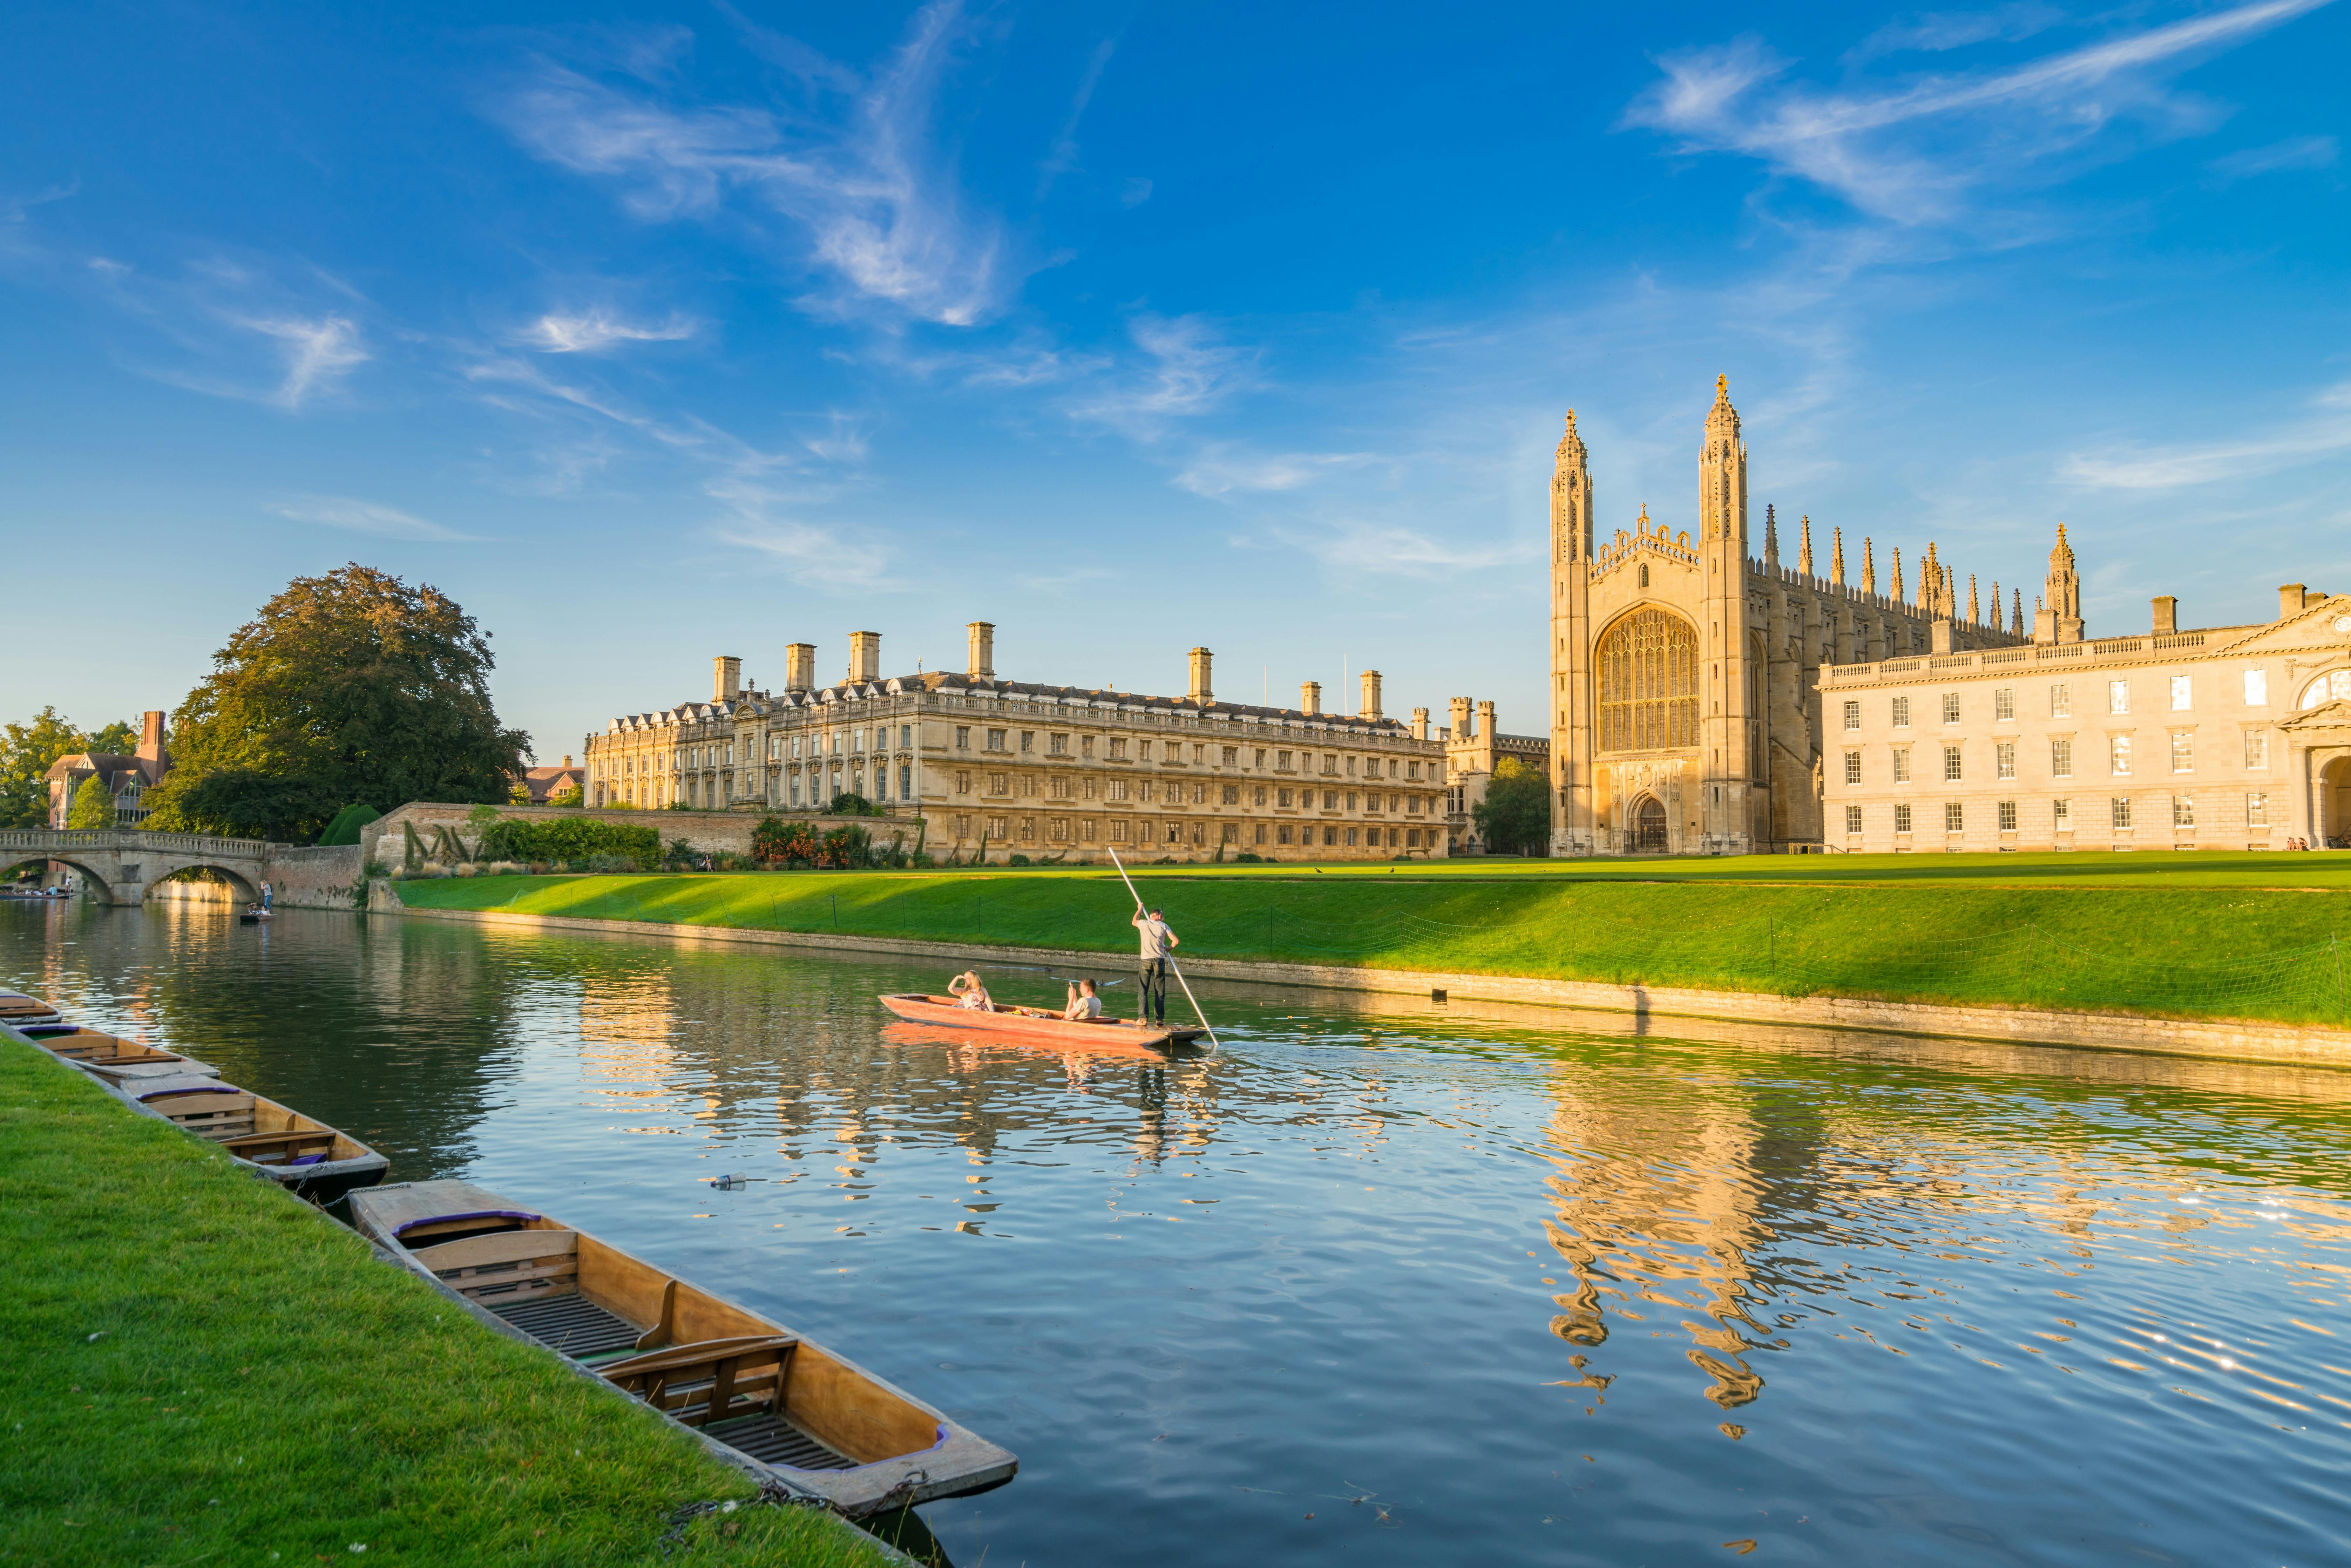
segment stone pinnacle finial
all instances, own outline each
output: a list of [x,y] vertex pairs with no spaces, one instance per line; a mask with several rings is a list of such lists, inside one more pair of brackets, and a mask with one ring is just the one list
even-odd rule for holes
[[1774,505],[1767,504],[1767,519],[1764,547],[1764,558],[1767,564],[1776,566],[1779,559],[1779,549],[1776,533],[1776,517]]
[[1841,526],[1833,528],[1833,548],[1831,562],[1831,580],[1833,583],[1841,586],[1844,583],[1844,561],[1842,546]]
[[1905,597],[1905,589],[1899,549],[1896,547],[1893,552],[1893,559],[1891,581],[1891,598],[1898,602]]
[[1981,619],[1977,591],[1977,581],[1975,574],[1970,572],[1967,618],[1970,623],[1980,623]]
[[1865,536],[1865,551],[1863,589],[1865,593],[1875,597],[1877,591],[1877,580],[1874,559],[1874,542],[1869,536]]
[[1813,576],[1813,561],[1808,514],[1801,518],[1799,572],[1807,577]]
[[2013,590],[2014,599],[2013,617],[2011,629],[2011,634],[2020,638],[2023,635],[2024,624],[2021,602],[2021,589]]

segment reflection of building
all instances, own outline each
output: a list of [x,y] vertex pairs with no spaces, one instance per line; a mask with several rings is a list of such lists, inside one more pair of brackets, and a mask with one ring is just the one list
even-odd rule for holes
[[134,754],[75,753],[57,759],[45,775],[49,793],[48,826],[55,829],[68,828],[76,793],[95,776],[114,798],[116,825],[126,827],[139,826],[149,813],[143,798],[171,769],[171,758],[163,740],[163,712],[151,709],[142,716],[142,736]]
[[1189,688],[1182,699],[1002,680],[993,671],[993,626],[974,622],[967,671],[882,676],[878,634],[853,632],[849,678],[830,686],[815,683],[813,646],[791,645],[783,690],[769,693],[743,684],[738,658],[716,659],[712,700],[617,718],[587,740],[587,804],[813,811],[849,793],[921,819],[928,853],[1092,860],[1113,849],[1139,858],[1199,860],[1247,852],[1279,860],[1386,858],[1414,851],[1442,854],[1443,749],[1419,709],[1409,727],[1382,713],[1380,674],[1364,671],[1359,714],[1323,713],[1319,685],[1307,683],[1298,709],[1220,703],[1210,691],[1210,652],[1192,650]]
[[2351,599],[2285,585],[2274,622],[2193,631],[2178,627],[2174,598],[2156,598],[2150,632],[2085,642],[2074,553],[2060,528],[2032,646],[1836,665],[1820,675],[1829,756],[1826,789],[1830,844],[1862,851],[2283,847],[2289,837],[2351,847]]
[[1743,1357],[1771,1335],[1750,1317],[1752,1256],[1774,1238],[1761,1217],[1757,1152],[1762,1134],[1742,1107],[1628,1102],[1618,1088],[1586,1101],[1567,1090],[1551,1124],[1557,1173],[1548,1180],[1558,1217],[1545,1230],[1573,1278],[1573,1288],[1553,1298],[1562,1311],[1550,1326],[1562,1337],[1584,1347],[1599,1346],[1609,1337],[1608,1313],[1677,1327],[1693,1342],[1685,1354],[1710,1379],[1706,1395],[1727,1410],[1753,1401],[1764,1384]]
[[1448,851],[1453,854],[1481,854],[1486,852],[1477,831],[1474,809],[1483,802],[1499,760],[1508,757],[1526,765],[1539,777],[1549,777],[1549,742],[1545,737],[1500,734],[1495,726],[1495,705],[1489,701],[1476,702],[1473,720],[1471,698],[1457,697],[1450,701],[1450,726],[1440,734],[1445,743]]
[[1701,441],[1697,535],[1650,520],[1645,505],[1632,531],[1595,540],[1593,488],[1572,412],[1556,455],[1552,501],[1553,852],[1740,852],[1821,839],[1820,716],[1813,690],[1820,665],[2016,645],[2022,627],[2001,628],[1997,583],[1989,621],[1981,620],[1972,577],[1960,601],[1958,575],[1929,548],[1917,564],[1917,600],[1906,603],[1898,550],[1889,594],[1879,593],[1873,546],[1865,538],[1859,584],[1848,581],[1841,534],[1834,534],[1827,574],[1816,574],[1808,517],[1793,570],[1782,566],[1774,516],[1769,507],[1759,554],[1750,554],[1745,451],[1739,418],[1721,382]]

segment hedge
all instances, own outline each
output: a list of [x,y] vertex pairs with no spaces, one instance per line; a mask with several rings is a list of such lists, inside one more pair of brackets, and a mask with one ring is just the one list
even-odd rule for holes
[[582,861],[597,856],[617,856],[635,861],[642,869],[659,864],[661,850],[658,833],[653,828],[610,823],[590,818],[569,818],[542,821],[501,818],[483,828],[475,856],[481,861],[547,862]]

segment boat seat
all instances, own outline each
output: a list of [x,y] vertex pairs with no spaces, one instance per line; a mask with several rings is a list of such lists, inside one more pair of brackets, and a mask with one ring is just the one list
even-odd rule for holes
[[330,1128],[277,1133],[240,1134],[220,1140],[224,1147],[238,1157],[259,1164],[301,1165],[318,1163],[330,1154],[336,1134]]
[[663,1348],[598,1367],[598,1375],[690,1427],[753,1416],[780,1414],[788,1364],[798,1337],[779,1334],[725,1338]]
[[251,1134],[255,1131],[255,1097],[247,1092],[233,1090],[176,1093],[145,1100],[145,1103],[182,1127],[214,1141]]
[[473,1300],[504,1305],[538,1297],[571,1293],[578,1289],[578,1237],[575,1231],[519,1228],[413,1249],[411,1255],[445,1283]]

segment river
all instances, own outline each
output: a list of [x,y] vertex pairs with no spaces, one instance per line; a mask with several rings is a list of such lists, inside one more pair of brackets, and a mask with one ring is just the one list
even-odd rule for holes
[[[556,1213],[834,1346],[1021,1456],[1010,1487],[923,1511],[961,1568],[1106,1564],[1716,1563],[2311,1564],[2351,1559],[2350,1074],[2163,1059],[1704,1026],[1545,1011],[1389,1002],[1228,985],[1202,988],[1224,1049],[1184,1061],[989,1046],[887,1023],[875,992],[944,987],[943,967],[293,911],[258,929],[207,907],[123,909],[0,904],[0,982],[47,996],[84,1020],[187,1051],[378,1146],[399,1180],[459,1175]],[[998,998],[1059,1001],[1057,983],[1005,973]]]

